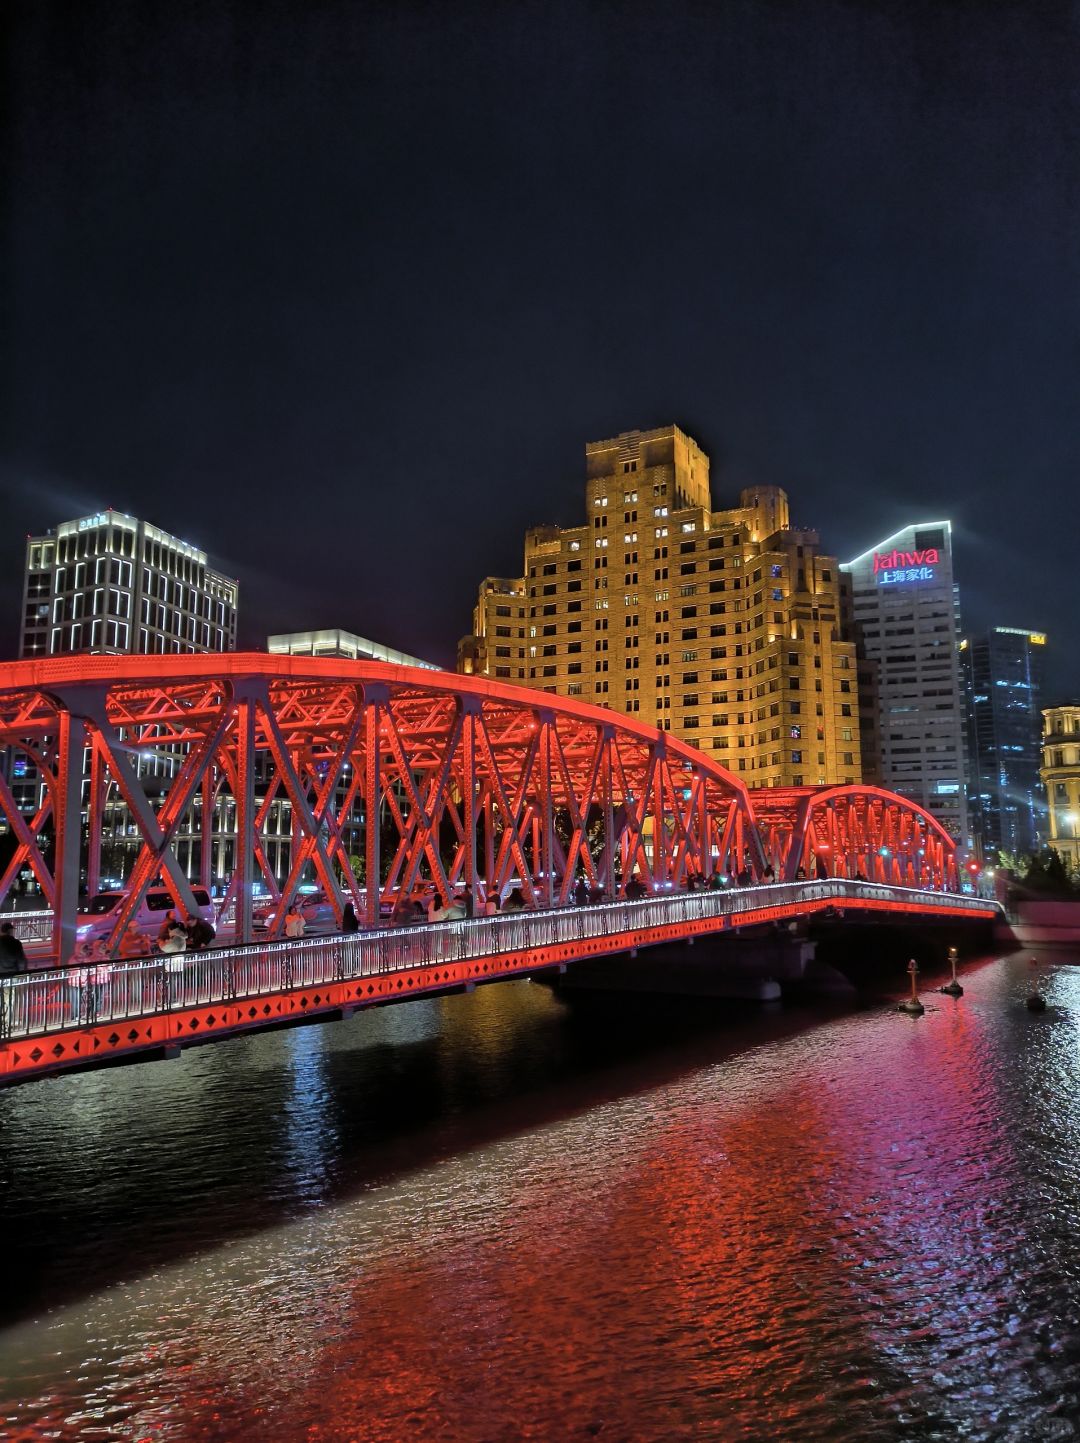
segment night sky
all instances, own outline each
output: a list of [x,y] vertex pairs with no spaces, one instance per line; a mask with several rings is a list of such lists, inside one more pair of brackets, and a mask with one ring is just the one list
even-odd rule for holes
[[710,452],[716,505],[756,480],[786,487],[796,522],[819,526],[828,550],[846,560],[905,523],[950,515],[956,526],[964,625],[1032,625],[1052,634],[1050,692],[1080,694],[1080,5],[810,1],[682,4],[231,3],[226,0],[7,0],[3,7],[3,400],[0,471],[4,508],[0,654],[15,654],[25,534],[112,504],[194,541],[241,581],[241,644],[261,645],[270,631],[340,626],[450,665],[484,574],[519,575],[525,526],[582,520],[585,441],[677,421]]

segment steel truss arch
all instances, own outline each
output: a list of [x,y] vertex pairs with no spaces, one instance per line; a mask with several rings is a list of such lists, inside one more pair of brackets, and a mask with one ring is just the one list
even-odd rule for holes
[[750,793],[765,854],[778,879],[792,882],[803,877],[845,877],[908,887],[959,891],[955,841],[929,812],[910,799],[876,786],[856,784],[830,787],[777,789]]
[[[382,909],[425,883],[444,904],[464,891],[478,907],[482,896],[517,886],[529,904],[565,905],[581,877],[594,892],[621,898],[635,874],[648,893],[682,887],[719,872],[763,877],[766,862],[744,783],[688,744],[620,714],[569,699],[470,677],[372,662],[235,653],[191,656],[78,657],[0,664],[0,747],[29,759],[38,787],[32,810],[3,781],[0,806],[17,844],[0,881],[0,906],[23,866],[30,866],[55,912],[54,957],[64,962],[73,955],[80,884],[93,890],[101,877],[104,821],[121,814],[133,860],[108,942],[114,952],[148,888],[161,880],[185,911],[194,909],[193,886],[216,881],[212,842],[229,861],[218,913],[235,915],[237,938],[251,940],[253,883],[261,880],[273,904],[267,932],[279,936],[287,907],[308,877],[319,882],[339,919],[348,900],[363,924],[375,925]],[[187,869],[178,854],[180,838],[188,849]]]

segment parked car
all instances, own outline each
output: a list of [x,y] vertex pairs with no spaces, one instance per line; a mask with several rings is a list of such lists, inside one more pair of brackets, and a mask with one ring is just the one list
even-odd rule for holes
[[[333,904],[322,890],[316,892],[299,894],[295,899],[296,906],[304,920],[306,933],[326,934],[340,930],[338,921]],[[272,897],[262,897],[253,907],[253,925],[256,930],[266,930],[279,905]],[[384,917],[389,916],[392,909],[390,902],[380,901],[380,914]],[[362,926],[364,918],[363,897],[360,904],[355,909]],[[343,900],[352,900],[348,895]]]
[[[120,890],[96,893],[78,914],[77,937],[79,943],[96,941],[107,936],[112,932],[120,906],[127,894]],[[163,888],[150,888],[145,892],[131,921],[132,925],[152,942],[160,929],[167,912],[173,909],[182,920],[188,915],[184,907],[178,904],[172,892]],[[214,909],[208,892],[199,886],[191,889],[197,905],[198,915],[207,922],[214,924]]]
[[[295,905],[303,918],[307,932],[329,932],[337,929],[337,922],[332,904],[323,892],[303,893],[294,898]],[[264,897],[253,908],[253,925],[256,930],[264,930],[269,926],[280,905],[273,897]]]

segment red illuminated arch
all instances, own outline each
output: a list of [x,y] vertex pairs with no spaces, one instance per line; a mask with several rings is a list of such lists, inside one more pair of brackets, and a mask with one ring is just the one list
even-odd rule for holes
[[[651,891],[721,871],[763,873],[763,857],[747,791],[738,779],[687,743],[619,714],[571,699],[438,671],[340,659],[237,653],[189,656],[88,656],[0,664],[0,745],[37,778],[33,807],[12,794],[13,767],[0,785],[0,807],[17,837],[16,853],[0,881],[0,904],[23,866],[31,866],[56,914],[55,953],[62,960],[71,955],[80,882],[96,891],[101,871],[103,822],[122,800],[135,855],[110,940],[114,948],[148,888],[161,878],[186,910],[194,906],[190,882],[176,850],[181,838],[199,851],[196,881],[211,884],[213,840],[229,833],[231,866],[223,905],[236,908],[238,937],[251,937],[252,882],[262,880],[274,901],[272,936],[305,875],[318,878],[339,917],[347,899],[370,925],[383,904],[427,880],[444,901],[464,886],[473,896],[519,884],[526,898],[550,905],[567,902],[577,879],[617,896],[635,871]],[[363,877],[379,877],[378,889],[357,881],[350,858],[359,855]],[[288,847],[269,830],[288,818]]]
[[956,842],[933,817],[915,802],[879,787],[858,784],[820,788],[796,788],[755,791],[751,796],[764,850],[779,879],[789,881],[823,875],[853,878],[860,874],[868,880],[903,886],[958,890]]

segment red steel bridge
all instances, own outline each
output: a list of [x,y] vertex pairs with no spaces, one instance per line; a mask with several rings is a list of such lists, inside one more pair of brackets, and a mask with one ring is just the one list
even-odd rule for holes
[[[925,811],[898,795],[863,786],[749,792],[739,779],[687,743],[604,708],[473,677],[374,663],[253,653],[191,656],[77,657],[0,664],[0,808],[16,844],[0,879],[0,907],[25,868],[31,869],[48,904],[48,969],[0,983],[0,1080],[15,1080],[112,1056],[524,973],[592,956],[797,916],[830,907],[929,917],[990,919],[996,905],[960,894],[953,841]],[[223,855],[229,866],[217,905],[236,945],[178,957],[120,958],[121,941],[150,887],[167,887],[182,912],[195,912],[194,886],[210,888]],[[104,855],[120,831],[131,865],[100,957],[85,965],[74,958],[80,895],[98,891]],[[348,901],[361,921],[360,935],[286,942],[282,931],[287,908],[313,878],[339,922]],[[444,905],[467,895],[474,918],[417,929],[379,925],[395,903],[427,889]],[[525,912],[483,917],[483,899],[518,891]],[[257,942],[252,900],[258,880],[269,900]],[[582,878],[597,905],[570,905]]]

